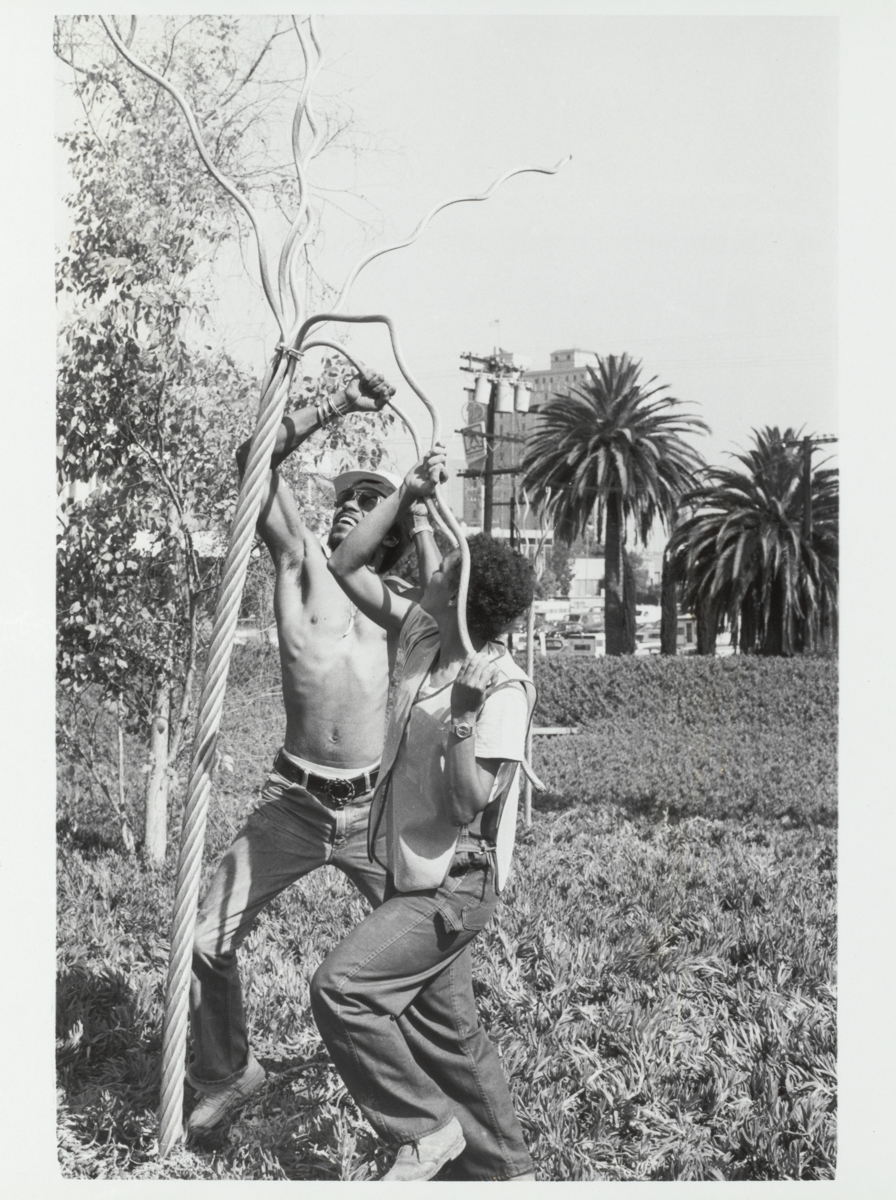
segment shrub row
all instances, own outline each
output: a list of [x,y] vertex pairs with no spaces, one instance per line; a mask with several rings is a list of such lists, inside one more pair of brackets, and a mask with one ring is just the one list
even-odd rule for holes
[[[836,737],[838,665],[833,657],[768,658],[742,655],[725,657],[675,656],[579,658],[563,654],[536,658],[534,675],[538,690],[535,723],[547,725],[584,725],[615,717],[658,720],[696,726],[710,719],[726,719],[735,724],[820,726],[832,737]],[[266,644],[235,647],[230,670],[229,687],[265,690],[279,688],[280,672],[277,647]]]
[[820,726],[832,737],[836,737],[837,687],[837,662],[831,658],[813,657],[789,659],[734,656],[723,658],[695,656],[595,658],[560,656],[536,659],[535,680],[539,691],[535,722],[547,725],[583,725],[618,716],[698,726],[711,719],[726,719],[734,724]]
[[713,720],[698,730],[690,726],[618,719],[573,736],[535,739],[534,764],[548,791],[534,800],[536,808],[563,808],[574,804],[617,805],[633,815],[664,816],[671,819],[693,816],[715,819],[759,817],[797,826],[836,824],[836,746],[830,739],[809,735],[797,728],[750,728]]

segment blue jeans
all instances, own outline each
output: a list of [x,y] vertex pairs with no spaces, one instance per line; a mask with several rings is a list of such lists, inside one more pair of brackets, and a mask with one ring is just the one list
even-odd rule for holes
[[312,793],[272,771],[262,791],[262,799],[220,862],[198,914],[194,943],[190,999],[193,1058],[188,1073],[190,1082],[206,1090],[232,1082],[247,1067],[249,1046],[236,953],[262,909],[292,883],[327,862],[340,869],[375,907],[382,900],[386,879],[383,867],[368,860],[366,836],[372,792],[339,811],[328,807]]
[[473,1178],[507,1180],[533,1169],[499,1060],[479,1022],[472,987],[471,944],[497,908],[493,862],[488,854],[460,851],[440,888],[398,894],[390,883],[383,904],[362,921],[323,961],[311,983],[311,1006],[322,1037],[350,1093],[376,1131],[393,1143],[404,1144],[443,1127],[453,1115],[461,1122],[468,1145],[461,1162]]

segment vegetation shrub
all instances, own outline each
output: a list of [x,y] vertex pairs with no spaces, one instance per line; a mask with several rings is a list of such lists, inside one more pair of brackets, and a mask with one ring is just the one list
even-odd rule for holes
[[748,723],[751,727],[770,725],[820,726],[832,736],[836,736],[837,692],[837,662],[829,657],[794,658],[674,656],[578,658],[564,654],[535,659],[535,681],[539,690],[535,722],[546,725],[583,725],[614,718],[645,719],[699,727],[708,719],[721,716],[733,723]]
[[[532,829],[520,831],[517,862],[499,913],[476,946],[474,970],[479,1013],[501,1056],[540,1178],[554,1180],[751,1179],[827,1179],[835,1166],[835,838],[834,831],[691,817],[676,825],[628,816],[618,808],[580,806],[537,814]],[[107,848],[91,855],[68,845],[60,853],[60,959],[57,1028],[61,1167],[68,1178],[370,1179],[386,1165],[390,1152],[372,1135],[326,1059],[308,1007],[308,983],[323,955],[362,917],[366,906],[342,876],[328,867],[285,892],[263,915],[240,953],[254,1050],[271,1076],[234,1125],[159,1162],[155,1140],[161,1017],[173,860],[166,875],[143,870]],[[243,805],[233,796],[219,798],[210,816],[214,845],[223,844]]]
[[758,816],[796,825],[832,825],[836,822],[837,742],[837,665],[832,659],[772,660],[741,656],[723,659],[686,657],[576,660],[562,657],[538,661],[535,674],[539,692],[535,723],[577,727],[577,735],[535,738],[536,767],[550,789],[537,803],[560,807],[578,803],[618,805],[632,813],[651,813],[671,819],[697,815],[712,819]]
[[535,804],[561,808],[572,804],[617,805],[634,814],[643,813],[674,819],[692,815],[713,819],[758,816],[800,825],[833,825],[836,821],[836,743],[800,730],[758,727],[747,741],[743,728],[722,721],[706,722],[701,729],[673,724],[664,728],[643,720],[617,720],[572,737],[535,738],[535,767],[548,786],[547,796],[535,799]]
[[[836,1161],[836,849],[834,781],[835,672],[822,660],[784,663],[638,660],[571,664],[569,691],[600,677],[609,711],[584,720],[577,735],[535,739],[535,761],[550,791],[535,798],[532,827],[519,829],[517,860],[501,908],[475,947],[474,975],[479,1013],[502,1059],[540,1180],[833,1179]],[[118,850],[116,821],[60,755],[60,808],[72,818],[59,840],[57,1037],[60,1167],[65,1178],[363,1180],[376,1178],[391,1158],[346,1094],[322,1047],[308,1007],[308,983],[321,959],[362,917],[367,907],[343,876],[328,867],[289,889],[263,914],[239,953],[253,1047],[270,1077],[232,1125],[161,1160],[156,1143],[161,1021],[179,822],[175,799],[167,863],[156,872]],[[202,887],[251,807],[284,730],[276,649],[238,647],[228,689],[207,831]],[[139,771],[128,770],[128,804],[138,806]],[[98,739],[96,755],[117,753],[116,738]],[[702,720],[693,719],[694,695],[709,696]],[[655,715],[662,698],[676,718],[664,722]],[[557,706],[544,722],[565,722]],[[550,659],[538,673],[559,671]]]

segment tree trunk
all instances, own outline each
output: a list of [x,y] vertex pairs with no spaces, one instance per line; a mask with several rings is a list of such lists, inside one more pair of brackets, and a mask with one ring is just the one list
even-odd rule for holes
[[695,614],[697,621],[697,642],[696,651],[697,655],[713,656],[715,652],[717,635],[718,609],[717,603],[698,597]]
[[678,620],[677,607],[676,584],[672,562],[667,546],[663,556],[662,565],[661,596],[661,626],[660,631],[661,655],[677,655],[677,626]]
[[738,648],[740,652],[746,654],[753,653],[757,650],[758,632],[756,612],[756,607],[753,597],[748,595],[742,603],[739,613],[738,628]]
[[135,840],[126,813],[124,777],[124,747],[122,702],[119,696],[116,705],[118,749],[118,813],[121,838],[127,854],[132,855],[135,849]]
[[164,861],[167,841],[167,808],[169,785],[169,731],[170,683],[164,679],[159,685],[156,694],[151,730],[150,747],[150,761],[151,765],[147,787],[145,813],[145,849],[148,860],[153,865],[159,865]]
[[764,656],[791,656],[793,651],[788,618],[785,606],[784,582],[777,576],[773,582],[768,621],[760,653]]
[[[529,608],[527,618],[527,633],[526,672],[530,679],[534,678],[534,671],[535,611],[533,602]],[[528,776],[524,774],[523,789],[523,812],[525,827],[530,827],[532,823],[532,785]],[[531,765],[532,761],[533,744],[532,727],[530,722],[527,730],[525,747],[526,759]]]
[[624,629],[623,654],[634,654],[636,646],[636,584],[635,577],[628,554],[623,547],[623,588],[624,610]]
[[625,653],[625,619],[622,511],[621,499],[616,493],[610,493],[607,498],[606,517],[605,573],[606,587],[605,612],[606,651],[607,656],[618,656]]

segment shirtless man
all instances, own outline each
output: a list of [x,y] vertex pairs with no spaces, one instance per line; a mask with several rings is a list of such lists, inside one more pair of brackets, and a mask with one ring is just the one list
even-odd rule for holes
[[[274,609],[278,633],[286,722],[285,739],[261,792],[261,800],[221,861],[197,917],[190,996],[193,1055],[186,1077],[200,1097],[188,1121],[188,1133],[200,1134],[217,1126],[263,1083],[266,1074],[249,1049],[236,952],[261,910],[291,883],[327,862],[341,869],[374,907],[382,901],[385,879],[382,867],[368,858],[366,840],[369,810],[383,745],[388,684],[397,640],[356,610],[327,569],[327,552],[303,523],[294,498],[275,468],[317,429],[351,412],[380,410],[394,391],[378,374],[356,379],[329,404],[301,409],[284,419],[277,436],[267,490],[262,500],[258,528],[275,564]],[[401,482],[384,471],[347,471],[335,480],[336,505],[327,543],[330,551]],[[395,592],[408,588],[400,579],[384,577],[414,538],[423,582],[440,559],[423,508],[417,508],[411,532],[393,525],[368,563]],[[236,452],[241,475],[248,455],[248,442]]]

